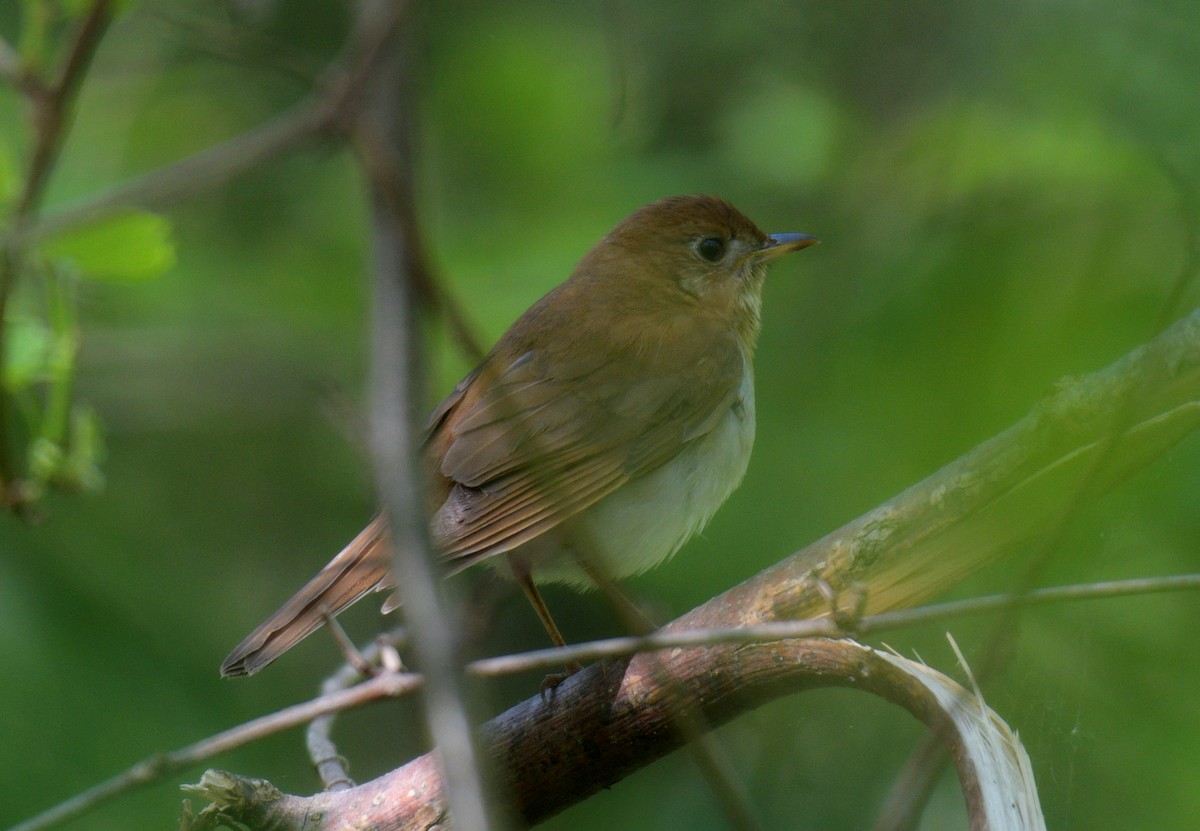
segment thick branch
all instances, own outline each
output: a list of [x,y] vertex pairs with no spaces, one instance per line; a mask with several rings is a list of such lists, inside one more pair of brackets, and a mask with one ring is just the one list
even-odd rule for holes
[[[865,591],[866,608],[873,612],[910,606],[1019,547],[1055,523],[1064,507],[1076,504],[1086,479],[1085,495],[1094,496],[1122,481],[1200,425],[1200,310],[1103,371],[1063,384],[1025,419],[873,511],[676,620],[668,631],[742,625],[828,614],[828,587]],[[863,673],[837,641],[809,640],[779,644],[676,649],[593,665],[562,684],[549,704],[533,697],[490,722],[484,729],[498,777],[518,817],[532,823],[551,816],[676,748],[680,740],[672,722],[679,703],[698,704],[707,723],[717,725],[785,691],[835,684],[866,689],[901,702],[922,719],[930,716],[908,702],[885,673]],[[305,816],[320,811],[324,829],[342,829],[363,821],[388,829],[423,828],[444,815],[445,803],[435,755],[429,754],[369,783],[341,792],[240,803],[236,816],[252,824],[294,829]],[[1130,425],[1114,444],[1109,434],[1115,422]]]
[[[509,808],[526,824],[538,823],[566,807],[565,794],[579,799],[677,748],[679,711],[699,707],[706,722],[715,726],[783,694],[827,686],[850,687],[877,694],[904,707],[944,737],[955,760],[974,829],[986,828],[980,772],[945,707],[899,661],[851,641],[813,639],[774,643],[674,650],[595,665],[561,685],[551,700],[532,698],[489,723],[485,733],[497,773],[512,786]],[[323,793],[309,799],[286,796],[260,782],[210,772],[195,790],[219,801],[225,815],[256,828],[316,828],[333,831],[370,827],[414,831],[445,822],[447,811],[435,754],[426,755],[391,773],[349,791]],[[672,681],[662,685],[655,679],[665,672]],[[310,824],[313,816],[322,817],[318,825]]]

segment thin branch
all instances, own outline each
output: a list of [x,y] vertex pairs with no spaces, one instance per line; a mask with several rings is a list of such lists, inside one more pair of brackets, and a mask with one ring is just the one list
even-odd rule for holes
[[23,243],[33,242],[112,217],[134,206],[157,207],[218,187],[272,160],[303,146],[322,134],[336,117],[338,101],[321,97],[313,101],[306,101],[252,130],[160,169],[138,176],[111,188],[81,204],[67,208],[23,229],[18,238]]
[[[414,651],[426,681],[423,698],[427,724],[437,746],[454,826],[462,831],[483,831],[494,826],[485,784],[484,759],[479,752],[461,666],[459,637],[441,598],[439,572],[428,536],[420,467],[411,460],[419,459],[420,433],[416,415],[421,397],[420,331],[417,321],[413,277],[417,239],[411,193],[411,154],[407,105],[410,77],[405,71],[402,46],[394,40],[367,92],[366,104],[355,128],[355,144],[371,197],[374,301],[370,376],[372,461],[390,532],[396,589],[404,609]],[[378,13],[378,1],[359,4],[363,21]]]
[[741,627],[709,628],[680,631],[663,631],[645,636],[625,636],[478,660],[467,666],[471,675],[493,677],[548,669],[572,662],[582,663],[670,649],[720,645],[746,645],[781,640],[821,637],[837,638],[851,635],[862,636],[966,616],[998,612],[1014,606],[1033,606],[1059,602],[1146,595],[1167,592],[1200,590],[1200,573],[1052,587],[1019,594],[1000,594],[960,600],[867,616],[855,622],[852,634],[831,617],[766,623]]
[[34,117],[37,139],[15,212],[18,223],[35,214],[43,196],[50,172],[61,148],[65,135],[65,128],[69,120],[69,106],[76,94],[101,38],[111,18],[111,0],[96,0],[77,30],[57,80],[45,89],[44,95],[34,98]]
[[171,775],[180,770],[265,737],[306,723],[325,714],[359,707],[371,702],[408,693],[421,686],[420,676],[403,672],[381,674],[357,686],[295,705],[228,730],[177,750],[148,757],[120,774],[87,790],[40,814],[12,827],[7,831],[42,831],[82,815],[118,796]]
[[154,207],[172,203],[224,184],[272,160],[293,151],[329,133],[341,133],[354,119],[364,86],[375,71],[385,43],[397,31],[406,3],[386,3],[371,28],[362,27],[351,36],[345,56],[335,63],[313,96],[255,129],[162,168],[121,183],[84,202],[52,214],[13,233],[23,245],[116,215],[132,207]]
[[473,362],[480,363],[488,351],[483,345],[470,322],[461,304],[429,267],[428,260],[422,253],[419,258],[422,267],[414,271],[416,287],[426,302],[440,313],[447,323],[451,335],[464,355]]
[[[306,746],[311,760],[325,790],[340,790],[355,784],[349,775],[345,760],[338,752],[332,738],[332,730],[338,710],[323,715],[313,720],[306,731]],[[371,665],[384,666],[383,655],[385,650],[394,650],[406,639],[404,629],[400,628],[387,635],[378,637],[367,647],[358,651],[361,657]],[[320,689],[322,698],[352,687],[363,680],[364,676],[357,667],[348,662],[323,682]]]

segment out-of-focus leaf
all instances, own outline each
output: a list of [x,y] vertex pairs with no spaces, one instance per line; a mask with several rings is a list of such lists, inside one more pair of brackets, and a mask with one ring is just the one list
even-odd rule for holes
[[603,154],[610,98],[609,81],[594,37],[560,20],[502,22],[499,18],[485,26],[466,27],[434,79],[438,151],[449,163],[470,165],[473,175],[498,182],[517,183],[514,196],[529,192],[543,199],[558,186],[577,194],[574,171],[585,169]]
[[41,248],[43,253],[51,259],[68,259],[83,276],[94,279],[117,281],[139,281],[155,278],[171,268],[177,259],[170,221],[163,216],[147,212],[132,212],[118,217],[79,229],[47,241]]
[[6,339],[4,355],[3,380],[6,389],[12,391],[23,389],[37,382],[46,380],[53,375],[51,366],[55,353],[53,335],[44,323],[34,318],[16,317],[8,319],[5,327]]
[[72,408],[71,415],[70,435],[66,444],[47,436],[41,436],[30,443],[28,454],[29,471],[32,482],[41,485],[49,483],[63,488],[93,492],[100,490],[105,485],[105,478],[100,466],[105,451],[101,421],[90,405],[80,404]]
[[776,83],[769,84],[738,100],[722,119],[723,153],[732,166],[768,186],[794,188],[814,185],[829,169],[830,161],[838,146],[843,118],[835,103],[824,95],[795,84]]
[[0,205],[6,204],[15,196],[17,189],[17,179],[15,169],[10,150],[7,145],[0,141]]
[[71,411],[71,432],[67,458],[60,473],[66,484],[90,492],[98,491],[105,485],[105,477],[100,466],[105,456],[105,447],[103,437],[103,426],[95,410],[88,404],[77,404]]
[[51,439],[44,437],[39,437],[30,444],[28,452],[30,475],[34,481],[43,483],[53,480],[56,476],[62,464],[65,455],[62,446]]
[[982,102],[951,109],[937,116],[913,135],[914,145],[947,150],[938,162],[946,166],[948,175],[944,179],[955,196],[1000,184],[1060,182],[1069,185],[1105,184],[1120,178],[1143,163],[1137,151],[1097,117],[1067,112],[1053,118],[1042,116],[1022,117],[1010,110],[1001,110]]
[[1076,189],[1080,192],[1102,192],[1143,187],[1147,181],[1157,182],[1159,177],[1142,151],[1106,126],[1098,117],[1070,111],[1050,115],[1002,110],[986,102],[971,102],[933,110],[882,140],[867,164],[860,166],[860,176],[846,187],[847,192],[867,195],[871,201],[896,200],[898,215],[938,210],[981,192],[1011,189],[1041,193],[1052,190]]

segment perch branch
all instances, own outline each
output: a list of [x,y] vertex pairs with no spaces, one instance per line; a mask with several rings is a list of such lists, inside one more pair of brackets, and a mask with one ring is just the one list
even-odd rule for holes
[[[337,756],[328,739],[333,715],[383,698],[405,695],[418,688],[420,675],[394,675],[395,680],[375,680],[349,687],[362,677],[348,665],[327,680],[320,697],[218,734],[184,748],[139,762],[121,774],[6,831],[40,831],[70,819],[113,798],[162,779],[186,765],[198,764],[218,754],[276,732],[288,730],[311,719],[310,732],[316,727],[318,750],[310,754],[328,790],[346,774],[342,767],[331,765],[327,779],[322,765]],[[609,639],[474,661],[466,669],[475,677],[492,677],[558,668],[570,660],[583,661],[625,657],[644,651],[661,651],[721,644],[734,646],[813,637],[841,637],[838,625],[830,618],[800,621],[783,621],[751,627],[685,631]],[[1035,604],[1200,589],[1200,573],[1048,588],[1018,595],[997,595],[865,617],[855,626],[860,634],[873,633],[970,614],[986,613],[1013,604]],[[382,647],[377,642],[360,651],[372,663]],[[388,647],[403,635],[400,628],[388,637]],[[162,758],[177,760],[166,767],[161,763]]]
[[[946,737],[957,764],[973,829],[986,829],[984,784],[944,701],[940,702],[892,657],[847,640],[812,639],[764,644],[684,649],[596,665],[562,683],[551,701],[532,698],[488,723],[484,732],[497,772],[510,787],[511,808],[522,821],[533,825],[565,807],[563,794],[591,793],[678,747],[677,708],[700,703],[706,722],[715,726],[785,693],[830,686],[858,688],[900,704]],[[380,778],[347,791],[322,793],[308,799],[284,795],[262,783],[210,770],[192,791],[216,801],[201,814],[209,820],[193,828],[210,828],[217,819],[239,821],[255,828],[319,828],[323,831],[348,831],[365,823],[377,829],[428,829],[433,822],[444,822],[447,811],[435,754],[428,754]],[[669,685],[656,684],[654,662],[661,662],[673,679]],[[310,825],[313,816],[321,816],[318,826]]]
[[[867,614],[909,607],[1028,543],[1054,526],[1062,509],[1076,501],[1081,477],[1088,477],[1087,497],[1095,498],[1156,458],[1200,425],[1200,310],[1099,373],[1064,382],[1025,419],[883,505],[674,621],[664,632],[744,626],[831,614],[825,591],[861,593]],[[501,784],[517,816],[532,824],[574,804],[678,746],[678,734],[669,728],[672,693],[679,688],[700,702],[707,722],[716,725],[762,700],[762,691],[844,682],[825,650],[836,641],[808,640],[769,645],[680,648],[593,665],[567,680],[548,704],[534,697],[488,723],[483,730]],[[434,755],[425,755],[376,780],[346,791],[239,805],[239,816],[285,830],[310,811],[322,811],[325,829],[345,828],[349,817],[398,830],[446,812]],[[655,659],[669,668],[671,684],[656,684]],[[1116,418],[1128,424],[1114,446],[1108,438]],[[783,666],[786,682],[771,672]],[[1131,387],[1140,393],[1129,405]],[[1105,462],[1093,466],[1101,449]]]

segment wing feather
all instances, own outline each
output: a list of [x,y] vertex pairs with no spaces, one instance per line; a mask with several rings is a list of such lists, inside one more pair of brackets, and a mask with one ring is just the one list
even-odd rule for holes
[[[441,450],[439,472],[446,486],[444,500],[436,509],[432,527],[434,539],[456,570],[484,558],[513,549],[600,501],[633,478],[642,476],[673,459],[685,447],[713,430],[736,401],[746,363],[732,334],[710,334],[704,343],[647,346],[644,340],[617,359],[588,350],[573,361],[526,350],[489,378],[492,359],[462,382],[435,414],[431,445]],[[702,359],[680,359],[680,353]]]

